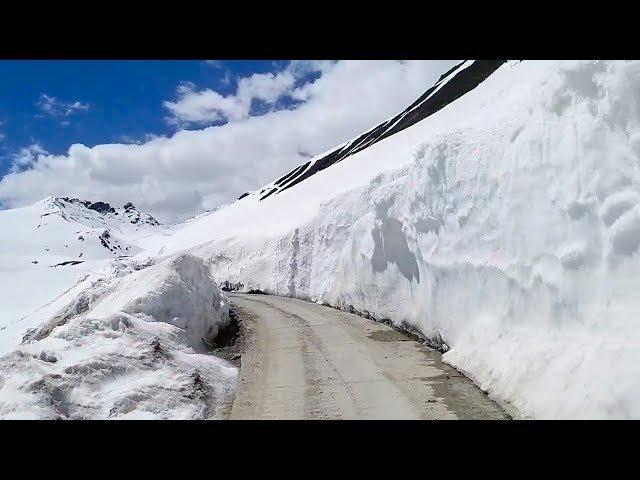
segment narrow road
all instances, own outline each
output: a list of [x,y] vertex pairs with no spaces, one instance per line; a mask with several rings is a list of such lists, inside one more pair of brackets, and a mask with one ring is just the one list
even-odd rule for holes
[[239,310],[245,324],[244,342],[239,383],[230,419],[501,419],[509,417],[467,378],[441,361],[441,354],[383,324],[331,308],[295,299],[274,296],[238,294],[230,294],[231,303]]

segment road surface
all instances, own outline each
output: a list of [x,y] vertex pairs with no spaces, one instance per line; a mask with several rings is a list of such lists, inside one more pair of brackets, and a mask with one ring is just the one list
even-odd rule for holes
[[245,325],[239,384],[230,415],[230,419],[508,419],[502,410],[468,379],[441,361],[441,354],[415,341],[386,325],[328,307],[284,297],[233,293],[230,300],[239,311]]

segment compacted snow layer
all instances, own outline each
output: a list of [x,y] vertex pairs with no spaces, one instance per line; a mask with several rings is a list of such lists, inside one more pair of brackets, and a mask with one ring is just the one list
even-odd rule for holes
[[112,275],[99,278],[75,295],[48,320],[29,330],[18,348],[0,359],[0,418],[64,418],[73,419],[106,418],[215,418],[223,416],[229,407],[238,370],[224,360],[207,353],[207,345],[214,341],[219,329],[229,323],[229,307],[226,299],[212,280],[208,270],[201,260],[191,255],[183,254],[149,266],[132,263],[122,264]]
[[254,194],[178,230],[164,246],[163,255],[188,248],[207,262],[217,280],[244,284],[243,290],[256,289],[350,308],[419,332],[447,351],[443,358],[464,372],[519,418],[640,418],[640,252],[640,62],[573,61],[563,62],[507,62],[475,89],[428,118],[261,202]]

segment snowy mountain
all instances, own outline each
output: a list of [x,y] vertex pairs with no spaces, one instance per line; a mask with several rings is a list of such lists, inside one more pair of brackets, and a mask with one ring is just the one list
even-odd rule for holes
[[89,271],[99,269],[113,259],[132,256],[144,250],[139,245],[149,236],[162,230],[160,224],[152,217],[139,211],[130,202],[117,209],[104,202],[92,202],[51,196],[30,206],[15,209],[0,211],[0,227],[2,246],[0,253],[0,288],[2,292],[2,308],[0,312],[0,330],[64,291]]
[[68,261],[85,261],[89,259],[101,259],[138,253],[141,249],[132,243],[131,239],[140,234],[154,231],[160,225],[152,216],[139,212],[130,202],[118,210],[103,202],[92,202],[53,196],[27,207],[0,212],[0,229],[6,233],[7,250],[15,254],[32,255],[35,262]]
[[[201,260],[187,254],[154,266],[149,262],[138,263],[130,257],[144,250],[139,246],[155,235],[161,240],[168,231],[151,216],[138,211],[130,202],[117,209],[104,202],[93,202],[61,197],[49,197],[30,206],[0,212],[1,247],[0,260],[0,418],[201,418],[220,417],[229,407],[238,370],[222,360],[202,352],[202,339],[213,342],[219,329],[229,322],[228,305]],[[205,384],[213,395],[200,395]]]
[[[174,351],[197,354],[189,340],[190,320],[177,312],[216,309],[217,291],[203,303],[190,294],[195,285],[226,284],[319,302],[396,324],[445,352],[443,359],[465,373],[517,418],[640,418],[639,310],[640,264],[640,61],[466,61],[453,68],[405,111],[287,173],[274,172],[275,181],[215,212],[201,215],[168,232],[143,220],[110,226],[78,220],[75,209],[100,219],[125,218],[105,206],[65,200],[64,215],[75,218],[67,230],[63,213],[41,216],[49,210],[38,206],[23,229],[28,245],[11,235],[10,251],[22,252],[21,267],[40,257],[48,265],[63,259],[78,231],[105,228],[119,243],[106,250],[97,236],[88,236],[96,249],[83,251],[83,258],[116,258],[123,249],[135,256],[103,263],[103,268],[61,294],[49,292],[31,301],[31,306],[50,304],[0,334],[7,353],[0,369],[0,416],[66,416],[48,407],[47,396],[63,388],[76,418],[109,416],[109,403],[94,400],[103,393],[97,381],[81,387],[76,372],[92,364],[88,349],[100,348],[99,363],[112,371],[117,385],[116,413],[166,418],[207,416],[175,402],[175,384],[167,386],[168,399],[154,403],[146,393],[137,404],[122,366],[129,361],[142,371],[149,392],[153,376],[143,363],[135,363],[132,348],[146,352],[160,322],[167,325],[161,340]],[[234,374],[202,359],[207,381],[228,390]],[[184,356],[171,374],[190,386]],[[15,274],[4,266],[0,278],[9,291]],[[1,219],[28,217],[19,209],[0,213]],[[30,390],[31,381],[46,379],[49,390]],[[207,316],[217,326],[226,321],[219,309]],[[89,332],[85,346],[77,347],[79,332]],[[43,239],[55,247],[55,259],[44,250]],[[61,363],[44,365],[50,353]],[[34,233],[42,227],[47,233],[54,241]],[[42,279],[30,278],[36,290]],[[21,346],[27,327],[33,328]],[[141,221],[146,233],[135,230]]]

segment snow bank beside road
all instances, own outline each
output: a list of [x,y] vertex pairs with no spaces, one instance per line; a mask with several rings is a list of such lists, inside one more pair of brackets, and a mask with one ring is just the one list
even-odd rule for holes
[[248,197],[177,232],[166,251],[187,248],[214,236],[213,241],[192,250],[210,264],[218,279],[255,289],[347,307],[415,329],[432,338],[442,338],[450,348],[443,358],[466,373],[519,417],[554,418],[640,418],[640,295],[640,62],[606,61],[544,62],[527,61],[503,66],[477,88],[429,118],[318,173],[290,189],[261,201]]
[[83,291],[55,316],[27,334],[23,343],[17,350],[0,359],[0,418],[219,418],[229,407],[238,370],[220,358],[205,353],[206,343],[214,340],[220,328],[229,324],[228,303],[212,280],[208,270],[202,261],[190,255],[180,255],[137,271],[124,267],[115,278],[105,277]]

